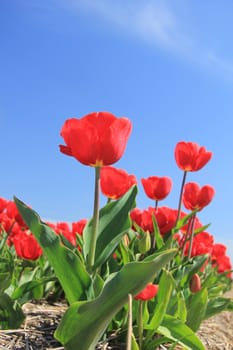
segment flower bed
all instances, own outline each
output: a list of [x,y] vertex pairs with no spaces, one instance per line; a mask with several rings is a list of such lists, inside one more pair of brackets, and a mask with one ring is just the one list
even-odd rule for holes
[[[187,183],[187,176],[202,169],[212,158],[212,152],[193,142],[178,142],[174,152],[176,164],[183,173],[177,208],[172,208],[161,205],[161,201],[167,197],[172,189],[172,179],[167,176],[151,176],[140,181],[151,205],[144,210],[136,207],[137,193],[137,177],[112,166],[123,155],[132,127],[131,122],[126,118],[118,118],[107,112],[90,113],[80,119],[73,118],[66,121],[60,133],[66,144],[60,146],[61,152],[79,161],[84,165],[94,168],[95,172],[93,215],[90,220],[82,219],[71,224],[61,222],[56,224],[42,221],[35,211],[16,197],[13,201],[0,198],[0,209],[1,238],[0,245],[0,318],[1,336],[11,335],[15,350],[18,342],[17,333],[21,337],[19,341],[32,342],[31,347],[62,345],[67,350],[90,350],[122,347],[128,350],[149,350],[180,347],[192,350],[204,350],[205,346],[201,331],[207,320],[220,313],[233,310],[233,300],[224,294],[232,288],[232,269],[226,246],[215,241],[209,230],[209,225],[203,225],[197,215],[214,199],[215,189],[210,185],[201,186],[194,182]],[[66,302],[65,310],[55,306],[53,319],[45,317],[55,339],[45,345],[37,345],[45,339],[48,343],[48,338],[43,333],[45,326],[39,315],[39,328],[32,326],[34,338],[29,339],[27,328],[33,318],[34,311],[27,310],[28,302],[35,300],[48,300],[55,302],[62,299]],[[99,208],[100,193],[107,197],[107,205]],[[45,307],[52,313],[52,306]],[[18,328],[24,324],[24,332]]]

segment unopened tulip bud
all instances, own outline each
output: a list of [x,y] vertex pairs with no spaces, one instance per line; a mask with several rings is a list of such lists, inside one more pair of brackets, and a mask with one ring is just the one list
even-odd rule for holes
[[150,250],[151,246],[151,240],[150,233],[147,231],[146,231],[142,238],[138,241],[138,248],[140,253],[143,254]]
[[190,291],[193,293],[198,293],[196,292],[200,291],[201,287],[201,281],[199,276],[196,272],[192,277],[190,281],[189,288],[190,286]]

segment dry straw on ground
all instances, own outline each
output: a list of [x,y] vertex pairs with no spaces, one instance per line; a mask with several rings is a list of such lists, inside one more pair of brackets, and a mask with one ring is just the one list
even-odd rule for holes
[[[45,303],[28,303],[23,306],[26,317],[25,321],[20,329],[14,330],[8,330],[0,331],[0,350],[62,350],[64,349],[61,344],[54,339],[53,334],[66,308],[65,303],[56,303],[52,305]],[[203,322],[198,334],[207,350],[233,350],[233,312],[222,312],[222,313]],[[107,343],[99,344],[96,350],[125,350],[125,345],[116,345],[112,346]],[[226,295],[233,298],[233,290]],[[162,346],[157,350],[166,350],[169,348]],[[177,347],[177,350],[182,348]]]

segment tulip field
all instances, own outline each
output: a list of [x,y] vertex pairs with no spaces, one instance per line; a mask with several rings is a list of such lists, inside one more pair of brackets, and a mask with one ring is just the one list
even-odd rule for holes
[[[199,213],[214,200],[215,190],[210,184],[202,186],[196,182],[189,182],[190,172],[192,177],[211,161],[213,154],[204,147],[190,141],[179,141],[174,147],[174,163],[180,170],[180,191],[177,195],[177,208],[162,205],[173,189],[173,178],[153,174],[149,177],[138,179],[136,174],[130,174],[125,170],[113,166],[124,154],[132,129],[132,122],[126,117],[118,117],[108,112],[93,112],[79,119],[75,118],[67,119],[62,126],[60,134],[65,143],[59,146],[62,157],[70,156],[94,172],[93,214],[91,218],[79,218],[73,223],[62,222],[52,223],[43,220],[38,213],[15,194],[15,198],[0,198],[0,330],[17,329],[25,323],[24,305],[33,301],[63,302],[65,310],[53,335],[61,350],[87,350],[102,349],[119,348],[129,350],[146,350],[182,348],[192,350],[204,350],[205,346],[197,334],[201,325],[213,316],[225,311],[233,312],[233,300],[225,294],[232,289],[232,263],[227,253],[227,247],[220,242],[216,242],[209,223],[201,223]],[[138,185],[140,181],[148,199],[148,208],[137,207]],[[100,208],[100,195],[106,196],[106,204]]]

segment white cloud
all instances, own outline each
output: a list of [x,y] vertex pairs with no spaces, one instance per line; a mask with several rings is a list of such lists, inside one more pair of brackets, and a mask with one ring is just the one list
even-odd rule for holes
[[187,25],[187,17],[185,22],[180,15],[171,7],[171,3],[165,0],[149,0],[145,1],[139,0],[97,0],[61,0],[64,7],[65,7],[73,12],[82,10],[96,15],[122,31],[123,34],[133,35],[150,44],[162,49],[191,63],[199,66],[216,74],[233,81],[233,62],[229,61],[215,53],[213,48],[207,46],[208,44],[202,42],[202,38],[194,37]]

